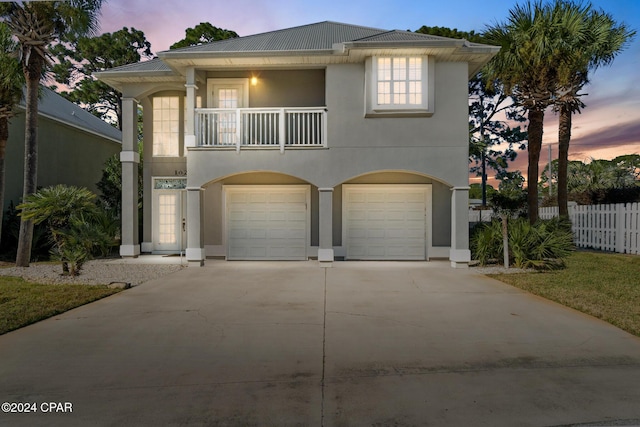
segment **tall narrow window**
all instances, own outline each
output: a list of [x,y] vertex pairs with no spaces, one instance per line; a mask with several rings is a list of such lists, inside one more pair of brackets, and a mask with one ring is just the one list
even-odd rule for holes
[[164,157],[179,157],[180,126],[180,119],[179,96],[168,96],[166,97],[153,97],[153,156]]
[[377,104],[381,106],[395,106],[418,105],[423,104],[422,91],[422,58],[418,57],[382,57],[377,59]]

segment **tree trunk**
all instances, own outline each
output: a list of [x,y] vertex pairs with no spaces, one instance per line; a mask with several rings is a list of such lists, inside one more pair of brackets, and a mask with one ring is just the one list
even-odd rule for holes
[[[25,130],[25,157],[24,170],[23,201],[31,194],[35,193],[37,189],[38,139],[37,131],[38,129],[38,105],[39,85],[43,66],[42,59],[33,53],[25,69],[26,87]],[[28,267],[30,260],[34,226],[31,220],[21,220],[19,233],[19,237],[16,261],[16,266],[23,267]]]
[[528,183],[528,195],[527,199],[528,205],[528,214],[530,223],[533,224],[538,221],[538,187],[539,161],[542,143],[543,131],[544,110],[535,110],[533,109],[528,112],[529,125],[528,123],[528,175],[527,179]]
[[4,207],[5,187],[5,158],[6,146],[8,139],[8,124],[8,118],[3,116],[4,117],[0,117],[0,244],[1,242]]
[[560,217],[569,217],[568,208],[568,154],[571,136],[572,117],[572,113],[568,106],[562,104],[560,111],[558,137],[559,144],[558,165],[558,181],[557,188],[559,212]]

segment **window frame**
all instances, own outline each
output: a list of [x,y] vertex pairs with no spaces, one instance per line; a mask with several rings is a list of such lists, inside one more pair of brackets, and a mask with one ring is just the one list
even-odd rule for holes
[[[183,157],[183,148],[184,130],[185,126],[184,121],[185,120],[184,111],[185,102],[184,95],[179,93],[167,93],[165,94],[157,94],[152,97],[151,104],[153,118],[152,123],[153,121],[152,143],[151,145],[153,158],[178,158]],[[155,150],[156,144],[156,135],[162,132],[158,130],[155,127],[163,121],[156,117],[157,111],[155,105],[156,99],[161,99],[163,98],[178,98],[178,105],[176,109],[178,116],[176,123],[178,127],[178,131],[174,133],[177,135],[177,155],[170,154],[172,155],[157,154]]]
[[[428,117],[434,114],[434,95],[435,91],[434,78],[434,58],[430,56],[420,55],[381,55],[368,58],[365,65],[366,84],[365,95],[365,117],[413,117],[415,116]],[[378,104],[378,84],[379,70],[378,63],[380,59],[395,59],[398,58],[403,58],[408,61],[409,58],[421,58],[421,102],[414,104],[405,103],[403,104]],[[404,80],[390,80],[391,84],[396,81],[402,81]],[[407,92],[406,96],[408,101],[409,93]],[[404,81],[407,82],[410,80],[406,79]]]

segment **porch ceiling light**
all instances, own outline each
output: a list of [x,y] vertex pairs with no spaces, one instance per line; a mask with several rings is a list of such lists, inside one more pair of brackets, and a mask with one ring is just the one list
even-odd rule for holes
[[257,86],[258,80],[259,79],[255,76],[252,76],[250,81],[252,86]]

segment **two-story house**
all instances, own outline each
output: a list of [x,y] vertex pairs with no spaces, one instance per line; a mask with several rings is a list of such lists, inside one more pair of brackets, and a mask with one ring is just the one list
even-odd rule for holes
[[[136,256],[142,252],[164,253],[185,250],[189,264],[202,265],[207,257],[223,257],[229,260],[301,260],[317,257],[322,263],[337,259],[376,260],[424,260],[449,257],[453,266],[466,266],[470,259],[468,244],[468,79],[499,50],[495,47],[403,31],[390,31],[332,22],[314,24],[163,52],[156,59],[97,73],[98,78],[123,92],[123,219],[121,256]],[[144,107],[144,176],[143,241],[139,245],[137,225],[137,105]]]

